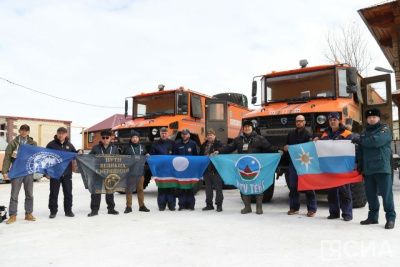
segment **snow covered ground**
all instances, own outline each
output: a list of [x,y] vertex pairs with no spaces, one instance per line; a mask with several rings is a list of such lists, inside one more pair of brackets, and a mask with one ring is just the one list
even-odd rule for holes
[[[335,266],[339,263],[343,266],[368,266],[397,265],[400,259],[400,225],[391,231],[383,229],[385,220],[382,212],[379,225],[367,226],[359,226],[359,221],[366,218],[368,208],[354,209],[354,220],[350,222],[339,220],[326,220],[328,213],[326,196],[319,196],[319,209],[315,218],[306,218],[304,198],[300,215],[290,216],[286,215],[288,208],[288,191],[283,179],[278,180],[273,202],[264,205],[264,215],[251,214],[240,215],[242,204],[237,190],[224,190],[224,210],[221,214],[214,211],[203,212],[205,195],[203,190],[196,195],[196,211],[158,211],[156,200],[156,185],[152,182],[145,192],[145,202],[151,213],[138,213],[136,201],[133,214],[122,214],[125,207],[125,195],[115,194],[116,209],[121,213],[116,216],[106,214],[106,204],[103,196],[99,216],[88,219],[90,195],[84,188],[79,175],[74,175],[74,206],[75,218],[65,218],[62,207],[62,195],[60,191],[59,212],[55,219],[49,219],[48,203],[49,183],[45,180],[34,184],[34,194],[35,198],[34,215],[39,219],[35,222],[23,221],[23,190],[20,194],[19,213],[17,221],[14,225],[0,224],[0,266],[134,266],[275,266],[279,265],[306,266],[314,265]],[[0,205],[9,205],[10,184],[0,184]],[[395,202],[399,212],[400,194],[400,184],[396,173],[395,186]]]

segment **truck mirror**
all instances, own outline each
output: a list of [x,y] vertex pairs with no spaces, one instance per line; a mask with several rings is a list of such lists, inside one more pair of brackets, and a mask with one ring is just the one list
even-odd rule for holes
[[256,97],[257,93],[257,81],[253,80],[252,85],[252,96],[253,98]]
[[358,76],[356,68],[352,67],[346,69],[346,77],[347,83],[346,92],[350,94],[357,93],[358,87]]
[[252,99],[251,103],[254,104],[256,104],[257,100],[257,96],[253,96]]
[[129,100],[125,99],[125,113],[124,111],[125,119],[128,115],[128,101]]

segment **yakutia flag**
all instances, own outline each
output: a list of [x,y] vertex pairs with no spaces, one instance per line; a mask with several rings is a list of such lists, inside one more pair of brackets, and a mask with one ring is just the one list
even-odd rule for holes
[[183,156],[161,155],[156,155],[148,157],[147,161],[153,177],[156,183],[159,188],[173,188],[188,189],[193,187],[199,180],[203,178],[203,175],[210,161],[208,156]]
[[355,169],[355,145],[349,140],[320,140],[315,142],[311,142],[289,146],[289,153],[293,164],[298,174],[298,191],[324,189],[336,187],[347,184],[362,182],[362,176]]

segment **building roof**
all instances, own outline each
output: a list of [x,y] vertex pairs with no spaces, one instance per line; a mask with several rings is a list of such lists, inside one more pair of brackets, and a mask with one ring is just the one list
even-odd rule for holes
[[67,124],[71,124],[72,122],[73,121],[61,120],[48,119],[40,118],[22,117],[18,116],[0,115],[0,118],[3,118],[17,120],[26,120],[37,121],[54,122],[58,122]]
[[110,117],[96,124],[85,130],[85,132],[92,132],[99,131],[107,129],[110,129],[127,121],[132,119],[131,115],[126,117],[122,114],[115,114]]
[[395,65],[395,52],[393,46],[393,34],[392,30],[398,22],[396,22],[396,14],[398,17],[398,13],[400,8],[400,1],[396,0],[397,1],[384,1],[383,3],[359,10],[359,14],[375,39],[383,52],[393,69]]

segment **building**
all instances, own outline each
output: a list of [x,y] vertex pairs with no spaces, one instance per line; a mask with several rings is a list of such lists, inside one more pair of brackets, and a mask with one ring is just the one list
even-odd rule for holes
[[381,4],[359,10],[359,14],[375,39],[389,63],[395,72],[396,84],[396,88],[400,90],[400,60],[399,62],[400,54],[400,0],[394,1],[385,1]]
[[[361,17],[378,44],[389,63],[394,70],[396,83],[396,90],[392,92],[392,99],[396,106],[400,107],[400,4],[400,0],[394,1],[385,1],[382,3],[362,9],[358,11]],[[393,121],[393,139],[399,139],[399,126],[398,121]],[[400,119],[400,109],[398,107],[398,116]]]
[[126,119],[123,114],[114,114],[114,115],[94,125],[89,128],[84,130],[84,148],[85,150],[89,150],[102,139],[100,134],[102,130],[110,130],[114,127],[118,125],[122,124],[129,120],[131,120],[131,116],[127,116]]
[[9,142],[17,136],[19,128],[22,124],[26,124],[30,126],[30,135],[38,144],[38,146],[45,146],[53,139],[56,132],[59,127],[64,127],[68,129],[70,135],[72,121],[57,120],[37,118],[21,117],[12,116],[0,115],[0,137],[4,138]]

